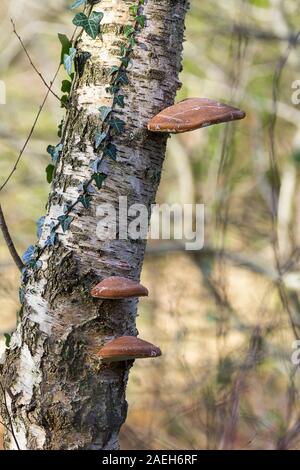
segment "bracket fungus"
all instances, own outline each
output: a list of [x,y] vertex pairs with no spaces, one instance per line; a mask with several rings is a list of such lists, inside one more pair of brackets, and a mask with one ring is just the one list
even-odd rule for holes
[[139,297],[148,296],[148,290],[142,285],[140,283],[127,278],[115,276],[107,278],[102,281],[92,289],[91,293],[92,297],[103,299],[121,299],[135,297]]
[[103,346],[97,354],[104,362],[116,362],[123,361],[146,358],[154,358],[158,357],[162,354],[160,349],[154,345],[150,343],[132,336],[122,336],[115,339]]
[[168,133],[174,133],[174,134],[187,132],[217,124],[243,119],[246,115],[244,112],[237,108],[205,98],[189,98],[163,110],[149,121],[148,126],[148,130],[153,132]]

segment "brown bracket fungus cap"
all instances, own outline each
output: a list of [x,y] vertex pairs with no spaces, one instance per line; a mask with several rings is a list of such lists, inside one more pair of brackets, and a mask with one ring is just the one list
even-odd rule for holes
[[92,289],[91,293],[92,297],[103,299],[121,299],[135,297],[139,297],[148,296],[148,290],[138,282],[122,277],[116,277],[110,277],[105,279]]
[[105,345],[97,354],[103,361],[108,362],[114,362],[123,361],[146,358],[153,358],[158,357],[162,354],[160,349],[154,345],[145,341],[132,336],[124,336],[113,340]]
[[152,118],[148,124],[148,130],[153,132],[176,133],[183,133],[210,126],[216,124],[243,119],[246,115],[243,111],[228,105],[204,98],[189,98],[165,109],[153,118]]

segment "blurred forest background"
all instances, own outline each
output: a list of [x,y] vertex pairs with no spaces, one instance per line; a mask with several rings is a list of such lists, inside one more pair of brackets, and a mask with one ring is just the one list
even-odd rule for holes
[[[129,414],[121,436],[122,449],[295,449],[300,447],[300,374],[292,363],[293,343],[300,334],[300,105],[292,104],[293,82],[300,79],[300,4],[299,0],[192,0],[188,16],[181,90],[178,99],[189,97],[205,97],[235,104],[247,112],[247,120],[234,124],[218,126],[171,138],[160,191],[157,202],[204,203],[206,207],[205,248],[199,252],[186,252],[173,243],[150,243],[142,279],[152,294],[140,303],[138,325],[142,337],[162,347],[163,357],[157,360],[137,361],[131,373],[128,390]],[[8,175],[28,134],[47,90],[30,65],[12,29],[10,17],[14,18],[17,28],[35,64],[49,82],[52,78],[59,62],[60,50],[57,33],[70,34],[72,14],[67,10],[71,0],[16,0],[2,0],[0,7],[0,79],[5,81],[7,89],[7,105],[0,107],[0,185]],[[57,127],[63,113],[54,97],[50,96],[28,147],[10,183],[1,194],[1,203],[19,252],[23,251],[37,239],[35,221],[43,214],[49,188],[44,170],[49,162],[46,146],[57,143]],[[19,275],[0,237],[0,335],[13,331],[19,306],[18,293]],[[59,78],[53,90],[60,95]]]

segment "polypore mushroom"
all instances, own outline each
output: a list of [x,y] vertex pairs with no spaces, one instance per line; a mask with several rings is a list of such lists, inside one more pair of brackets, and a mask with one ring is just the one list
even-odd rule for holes
[[148,124],[148,130],[153,132],[170,133],[182,133],[191,131],[216,124],[243,119],[247,115],[242,111],[234,107],[204,98],[189,98],[163,110],[159,114],[152,118]]
[[158,357],[162,354],[160,349],[154,345],[150,343],[132,336],[122,336],[115,339],[105,345],[97,354],[104,362],[114,362],[131,360],[145,358],[153,358]]
[[142,285],[138,282],[122,277],[114,276],[116,277],[110,277],[105,279],[92,289],[91,294],[93,297],[103,299],[121,299],[135,297],[139,297],[148,296],[148,290]]

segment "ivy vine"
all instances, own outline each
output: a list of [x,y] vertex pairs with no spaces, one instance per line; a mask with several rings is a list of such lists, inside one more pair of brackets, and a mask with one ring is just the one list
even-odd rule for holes
[[[25,285],[28,281],[28,269],[38,270],[43,266],[39,259],[46,248],[55,246],[59,240],[57,231],[60,227],[64,233],[68,231],[73,221],[72,212],[80,203],[86,210],[90,208],[91,201],[96,191],[101,189],[108,176],[100,170],[105,157],[117,161],[118,149],[112,142],[114,136],[120,135],[125,131],[126,123],[115,115],[116,110],[125,108],[125,97],[122,92],[122,88],[129,84],[128,69],[136,43],[136,35],[140,29],[146,26],[146,17],[143,13],[144,0],[137,0],[136,4],[130,5],[130,14],[133,20],[131,24],[127,24],[123,26],[124,41],[121,46],[118,58],[120,64],[112,66],[109,72],[110,83],[106,90],[112,97],[112,107],[103,106],[99,107],[99,124],[94,131],[93,143],[96,159],[90,162],[91,177],[78,187],[78,199],[70,205],[65,205],[63,213],[57,220],[52,222],[49,228],[50,232],[43,247],[34,244],[28,248],[23,256],[25,267],[22,273],[22,285],[20,289],[20,303],[24,304]],[[76,74],[81,74],[80,69],[76,64],[79,55],[74,41],[69,40],[66,35],[60,33],[58,37],[61,44],[61,62],[69,77],[62,81],[61,90],[63,94],[61,100],[62,107],[68,108],[70,95]],[[73,24],[86,32],[94,41],[102,34],[101,23],[104,16],[103,12],[93,12],[93,6],[102,0],[75,0],[70,8],[74,10],[83,7],[83,11],[75,14]],[[46,169],[46,175],[48,183],[52,182],[57,164],[63,149],[63,131],[64,121],[59,124],[58,135],[62,140],[55,146],[49,145],[47,151],[51,160]],[[45,221],[44,215],[37,222],[37,237],[40,238]],[[90,53],[81,53],[80,59],[85,63],[90,57]],[[10,340],[9,335],[5,336],[7,347]]]

